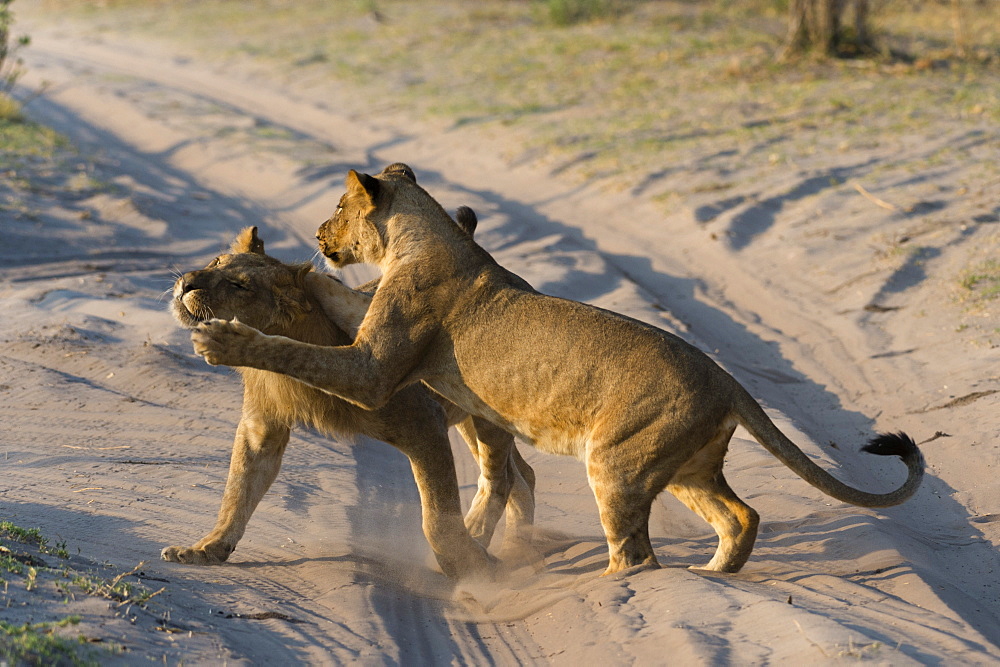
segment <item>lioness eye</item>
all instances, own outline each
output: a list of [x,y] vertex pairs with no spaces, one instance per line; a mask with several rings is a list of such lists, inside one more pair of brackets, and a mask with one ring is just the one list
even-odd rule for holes
[[232,286],[244,291],[249,289],[247,286],[241,283],[234,281],[229,281]]

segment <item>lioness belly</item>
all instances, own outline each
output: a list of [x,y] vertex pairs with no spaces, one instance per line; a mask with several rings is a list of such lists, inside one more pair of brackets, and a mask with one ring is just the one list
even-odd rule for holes
[[463,383],[456,383],[447,378],[425,381],[434,390],[471,414],[484,418],[503,428],[515,436],[542,451],[553,454],[573,456],[584,461],[587,438],[587,434],[580,429],[558,428],[538,423],[538,419],[521,418],[507,410],[499,411],[490,405]]

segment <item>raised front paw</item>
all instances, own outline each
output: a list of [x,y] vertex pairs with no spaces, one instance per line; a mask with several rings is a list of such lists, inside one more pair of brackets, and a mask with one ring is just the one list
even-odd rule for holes
[[216,548],[209,546],[205,548],[173,546],[168,546],[161,551],[161,559],[167,561],[195,565],[219,565],[226,561],[233,550],[216,544]]
[[263,335],[259,331],[236,320],[229,321],[217,319],[213,319],[198,325],[192,333],[191,337],[195,353],[201,355],[210,365],[246,366],[252,357],[250,351],[257,338]]

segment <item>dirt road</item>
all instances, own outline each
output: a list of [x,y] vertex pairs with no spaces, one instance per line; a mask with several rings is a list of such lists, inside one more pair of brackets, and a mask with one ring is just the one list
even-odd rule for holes
[[[6,221],[0,268],[3,450],[0,515],[66,539],[72,552],[128,570],[142,560],[145,574],[165,589],[133,625],[95,608],[83,625],[128,648],[116,660],[402,664],[645,663],[671,659],[710,664],[866,659],[892,664],[993,662],[1000,659],[1000,568],[996,468],[1000,465],[997,348],[948,338],[953,306],[918,278],[919,262],[879,265],[859,260],[877,224],[889,236],[904,228],[946,235],[945,249],[990,238],[988,223],[931,231],[932,218],[873,213],[870,201],[844,188],[826,189],[825,174],[860,175],[841,164],[813,165],[753,182],[756,194],[728,203],[707,200],[668,215],[638,194],[605,192],[550,176],[537,164],[512,165],[501,156],[504,138],[393,116],[371,117],[338,113],[338,96],[357,94],[334,84],[312,87],[189,57],[114,31],[100,36],[34,19],[25,87],[50,82],[26,113],[69,137],[81,149],[90,186],[77,195],[41,191],[33,215]],[[480,243],[542,291],[602,305],[676,332],[713,354],[770,407],[781,428],[840,477],[870,490],[897,485],[902,468],[855,452],[873,430],[906,428],[925,443],[931,478],[911,503],[879,513],[841,505],[821,496],[738,432],[726,470],[735,487],[764,517],[757,550],[739,575],[704,574],[685,569],[708,561],[716,542],[708,526],[667,496],[654,509],[654,546],[665,569],[618,580],[601,580],[607,552],[581,464],[522,448],[538,473],[539,563],[513,559],[510,579],[491,586],[455,586],[435,569],[421,534],[416,494],[405,458],[381,442],[335,442],[304,431],[294,434],[280,475],[228,565],[204,570],[156,561],[163,545],[193,542],[211,527],[221,493],[241,395],[236,376],[199,361],[165,309],[173,275],[205,265],[245,225],[257,225],[272,254],[293,261],[312,257],[314,228],[333,210],[347,168],[374,170],[404,160],[448,210],[467,203],[480,214]],[[939,142],[961,141],[973,156],[995,139],[959,126]],[[58,608],[28,594],[18,597],[17,618],[41,619]],[[966,220],[980,204],[948,192],[934,205]],[[466,502],[474,491],[476,469],[454,440]],[[918,160],[935,146],[901,140]],[[922,197],[898,183],[897,196]],[[890,185],[906,167],[880,177]],[[885,161],[886,146],[867,158]]]

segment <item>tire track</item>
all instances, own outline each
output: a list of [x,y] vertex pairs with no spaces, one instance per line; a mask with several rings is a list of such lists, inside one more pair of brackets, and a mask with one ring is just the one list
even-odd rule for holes
[[[364,442],[353,446],[352,476],[339,464],[316,463],[325,459],[344,460],[342,448],[310,434],[294,436],[278,479],[258,510],[230,566],[200,572],[158,564],[158,568],[184,580],[204,603],[180,602],[179,612],[208,616],[237,656],[253,661],[282,654],[309,662],[513,663],[533,652],[533,642],[515,623],[474,623],[451,619],[451,582],[427,566],[430,560],[420,529],[419,503],[406,458],[382,443]],[[200,219],[197,237],[226,240],[239,223],[263,226],[271,247],[301,257],[312,253],[312,229],[301,231],[293,221],[317,219],[303,214],[311,202],[316,211],[327,209],[328,185],[308,171],[308,160],[318,155],[327,160],[346,155],[312,133],[323,118],[302,113],[305,106],[271,105],[245,93],[245,87],[186,68],[122,55],[110,45],[59,44],[36,37],[28,69],[57,80],[50,93],[32,103],[31,111],[89,151],[102,151],[146,191],[145,214],[167,222],[171,243],[185,238],[193,224],[174,220],[170,205],[196,192]],[[161,487],[168,495],[170,484],[204,484],[204,505],[184,512],[183,525],[162,526],[192,538],[210,526],[222,487],[231,432],[215,428],[210,474],[181,472],[166,476]],[[254,621],[272,636],[265,652],[237,648],[244,630],[225,627],[250,624],[243,616],[271,612],[306,622],[299,624],[275,618]],[[272,187],[250,192],[237,175],[263,171],[273,173]],[[218,378],[198,391],[218,391],[219,380],[235,385],[235,378]],[[213,211],[224,214],[208,223]],[[196,462],[187,457],[181,468]]]
[[[252,639],[245,627],[264,628],[268,645],[295,659],[388,662],[414,661],[497,662],[626,662],[651,653],[647,645],[678,646],[681,658],[721,662],[768,654],[767,643],[793,650],[775,658],[820,660],[817,646],[846,646],[853,631],[874,642],[913,638],[903,657],[923,661],[948,653],[933,646],[939,640],[971,663],[996,658],[996,620],[989,608],[959,617],[953,609],[973,609],[956,598],[997,557],[981,548],[968,550],[969,572],[939,580],[931,522],[892,512],[880,527],[826,524],[809,516],[810,531],[795,526],[781,539],[764,536],[749,572],[735,577],[706,577],[675,569],[645,574],[631,582],[596,580],[604,553],[593,516],[573,516],[587,487],[550,456],[540,468],[542,513],[582,535],[549,549],[547,572],[497,597],[526,614],[528,621],[467,623],[451,604],[449,586],[420,559],[414,496],[405,462],[365,443],[356,445],[356,477],[346,479],[336,467],[306,469],[331,445],[309,436],[296,439],[275,489],[263,502],[232,567],[202,571],[168,569],[189,584],[188,611],[203,614],[205,602],[243,613],[275,612],[311,622],[299,625],[275,618],[213,626],[230,644]],[[257,223],[276,236],[278,252],[311,255],[314,224],[329,212],[329,175],[372,163],[402,143],[456,181],[431,172],[427,178],[458,203],[469,203],[494,215],[482,229],[500,248],[501,261],[521,271],[538,259],[540,276],[554,276],[540,263],[558,257],[564,289],[665,327],[691,322],[690,331],[731,360],[752,359],[746,373],[761,378],[758,387],[784,399],[806,423],[817,408],[842,411],[838,396],[823,389],[837,367],[856,360],[848,344],[801,370],[806,353],[769,349],[769,339],[795,347],[798,328],[822,339],[822,312],[755,299],[760,296],[752,265],[728,271],[733,257],[669,226],[651,227],[638,212],[626,223],[612,210],[623,202],[602,196],[575,198],[528,173],[519,174],[523,198],[515,202],[481,185],[491,169],[507,167],[482,154],[479,169],[460,169],[436,136],[412,140],[400,132],[343,119],[344,135],[330,137],[331,112],[312,102],[240,81],[141,53],[124,58],[114,45],[65,39],[59,44],[41,37],[33,49],[45,75],[68,72],[39,110],[83,146],[108,146],[119,171],[130,173],[148,216],[168,221],[167,246],[191,237],[184,263],[223,245],[238,226]],[[730,467],[752,491],[767,520],[799,520],[821,504],[795,481],[785,488],[790,473],[749,447],[733,448]],[[212,522],[224,470],[189,467],[159,486],[166,493],[176,483],[197,485],[197,502],[165,527],[133,526],[143,537],[173,533],[194,535]],[[897,581],[872,579],[859,589],[849,576],[815,577],[809,566],[817,559],[827,571],[884,553],[915,562],[915,584],[931,582],[945,591],[939,599],[895,587]],[[685,538],[657,538],[656,549],[683,564],[703,563],[714,543],[698,528]],[[329,169],[296,162],[296,146],[308,146],[303,155],[326,151]],[[200,445],[226,451],[232,433],[219,426]],[[943,492],[931,518],[963,519]],[[689,623],[684,607],[712,609],[718,620]],[[852,436],[871,422],[853,413],[839,428]],[[285,137],[276,142],[254,130],[260,127],[285,129]],[[902,608],[900,628],[890,634],[880,629]],[[841,553],[825,545],[858,543],[859,553]],[[542,610],[523,604],[518,592],[536,602],[549,588]],[[852,607],[872,605],[861,616],[866,627],[859,628]],[[176,220],[181,205],[191,207],[191,219]],[[798,638],[792,622],[802,621],[807,633]],[[587,220],[586,227],[573,227],[558,220]],[[800,609],[783,601],[787,596],[805,602]],[[899,601],[880,607],[891,590]],[[934,611],[920,609],[926,599],[935,600]],[[690,278],[701,265],[710,277]],[[257,188],[260,173],[275,175]],[[205,386],[222,388],[216,375]],[[463,483],[474,478],[463,464]],[[126,510],[114,517],[128,526]],[[560,493],[573,502],[559,508]],[[669,306],[681,322],[662,312]],[[315,490],[305,498],[295,488]]]

